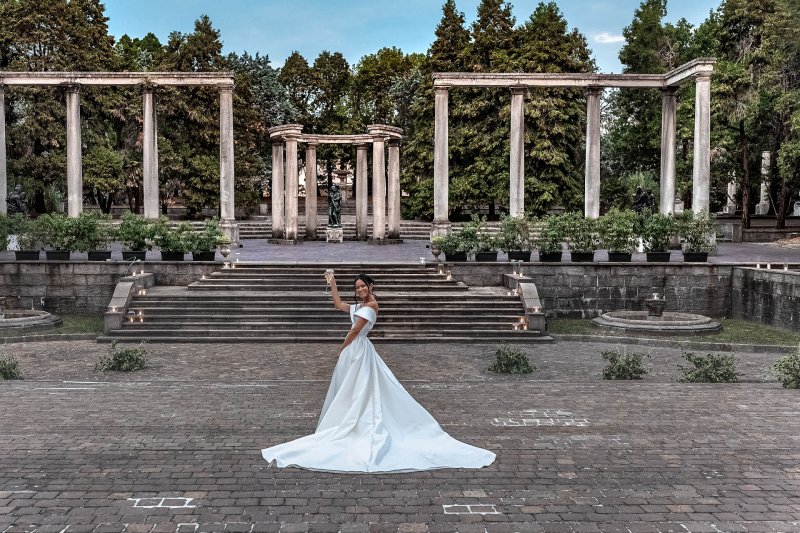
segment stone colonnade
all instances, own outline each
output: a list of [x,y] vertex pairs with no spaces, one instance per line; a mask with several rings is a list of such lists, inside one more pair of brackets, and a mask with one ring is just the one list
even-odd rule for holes
[[600,104],[602,90],[607,87],[632,88],[656,88],[662,91],[662,106],[660,212],[673,213],[675,192],[676,90],[682,84],[694,79],[696,87],[693,175],[693,210],[698,211],[709,208],[710,168],[710,82],[715,60],[706,58],[693,60],[665,74],[596,74],[592,73],[526,74],[434,73],[435,109],[434,174],[434,212],[433,235],[446,234],[450,226],[448,215],[449,174],[448,133],[448,97],[450,89],[460,87],[508,88],[511,93],[509,208],[511,214],[517,216],[524,214],[524,94],[529,87],[585,88],[587,92],[586,159],[585,170],[585,216],[595,218],[599,217],[600,195]]
[[[399,150],[403,129],[381,124],[367,126],[368,134],[354,135],[336,135],[302,134],[302,124],[289,124],[269,128],[272,145],[273,162],[271,203],[272,233],[274,239],[298,242],[298,143],[306,143],[306,188],[305,207],[306,239],[313,240],[317,238],[317,178],[316,149],[319,144],[347,144],[356,146],[355,190],[356,212],[356,237],[360,240],[368,240],[368,192],[367,155],[368,145],[372,143],[373,215],[373,240],[400,239],[400,166]],[[388,174],[386,155],[388,145]]]
[[120,72],[0,72],[0,212],[5,213],[7,209],[6,198],[7,182],[4,102],[6,86],[62,86],[66,88],[67,172],[67,208],[69,216],[77,216],[82,210],[83,193],[80,106],[80,87],[85,86],[141,86],[143,98],[143,170],[144,218],[159,218],[159,201],[158,157],[155,92],[159,86],[209,86],[218,88],[220,101],[220,227],[233,243],[238,243],[238,228],[234,213],[233,96],[233,74],[224,72],[216,73],[152,72],[144,73]]

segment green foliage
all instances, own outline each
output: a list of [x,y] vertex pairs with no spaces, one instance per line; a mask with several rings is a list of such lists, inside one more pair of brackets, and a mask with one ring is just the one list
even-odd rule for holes
[[786,355],[778,360],[770,366],[769,371],[777,378],[784,388],[796,389],[800,388],[800,344],[792,353]]
[[109,348],[109,352],[107,356],[101,356],[95,366],[95,370],[100,371],[120,371],[125,372],[141,370],[145,368],[147,364],[148,354],[147,350],[143,347],[143,342],[136,348],[117,349],[117,341],[113,340]]
[[500,229],[497,238],[496,246],[504,252],[513,251],[530,251],[533,246],[532,234],[533,228],[533,224],[530,219],[523,217],[515,217],[508,215],[502,215],[500,222]]
[[0,357],[0,380],[18,380],[22,379],[22,375],[18,359],[12,355]]
[[561,214],[561,222],[565,236],[567,240],[570,251],[581,253],[589,253],[599,248],[599,236],[597,230],[597,220],[585,217],[580,213],[575,212]]
[[547,215],[542,220],[541,228],[538,236],[534,241],[534,245],[540,254],[547,253],[553,253],[562,251],[565,234],[561,216],[557,215]]
[[4,213],[0,213],[0,250],[6,250],[8,246],[10,239],[10,227],[9,216]]
[[189,252],[202,252],[215,250],[217,246],[226,237],[220,230],[217,219],[206,219],[203,228],[200,232],[194,232],[185,236],[189,239]]
[[690,252],[713,252],[716,248],[716,228],[713,215],[709,215],[707,211],[702,211],[696,214],[689,210],[683,212],[678,220],[678,228],[685,251]]
[[621,353],[616,350],[610,350],[601,352],[602,359],[606,364],[602,372],[603,379],[608,380],[641,380],[649,372],[644,363],[644,357],[649,358],[649,354],[639,353]]
[[683,357],[693,366],[687,366],[677,365],[683,376],[678,381],[689,383],[733,383],[738,382],[738,378],[741,374],[736,371],[735,362],[735,358],[733,354],[708,354],[704,356],[695,354],[691,352],[683,352]]
[[[191,251],[195,241],[194,232],[192,226],[184,221],[174,227],[167,218],[162,217],[154,224],[153,231],[153,244],[163,252],[180,252],[187,253]],[[206,250],[196,250],[199,251],[208,251]]]
[[664,252],[668,251],[671,236],[675,235],[677,231],[677,224],[675,219],[670,215],[658,212],[651,214],[645,213],[642,220],[642,236],[646,252]]
[[86,155],[83,160],[83,179],[84,187],[90,191],[100,207],[103,213],[109,213],[115,194],[124,189],[125,184],[124,169],[124,158],[121,153],[107,146],[95,146]]
[[126,250],[141,251],[152,249],[153,243],[154,228],[152,222],[133,213],[124,213],[116,233],[116,238],[121,242]]
[[73,230],[74,226],[73,221],[65,215],[60,213],[50,214],[46,213],[38,217],[33,223],[33,235],[36,241],[41,242],[45,247],[49,247],[54,250],[65,251],[74,250],[76,243],[76,236]]
[[74,244],[72,249],[76,251],[85,252],[107,249],[108,245],[116,238],[116,233],[110,222],[110,216],[102,215],[84,211],[79,214],[78,217],[72,218],[69,225],[74,238]]
[[632,253],[635,249],[638,232],[638,215],[633,211],[613,208],[600,218],[597,224],[601,243],[601,246],[610,252],[615,252]]
[[21,250],[32,250],[35,244],[35,240],[33,222],[25,216],[20,213],[16,213],[12,215],[4,215],[5,224],[9,235],[16,235],[19,246]]
[[536,370],[536,366],[531,364],[528,359],[526,354],[519,348],[509,346],[503,341],[496,351],[496,359],[488,369],[489,371],[501,373],[520,374],[532,373]]

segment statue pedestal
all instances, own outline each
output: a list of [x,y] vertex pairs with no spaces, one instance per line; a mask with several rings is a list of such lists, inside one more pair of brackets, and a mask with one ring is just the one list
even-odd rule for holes
[[326,229],[326,242],[336,242],[343,243],[343,230],[340,226],[336,228],[328,226]]

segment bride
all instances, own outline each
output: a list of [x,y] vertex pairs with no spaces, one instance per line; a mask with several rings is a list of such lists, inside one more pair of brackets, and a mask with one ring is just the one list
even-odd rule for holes
[[317,471],[340,472],[405,472],[444,468],[482,468],[495,460],[495,453],[458,441],[442,430],[434,418],[405,390],[379,356],[367,335],[376,322],[379,306],[373,291],[374,283],[370,275],[358,274],[354,284],[357,304],[349,305],[341,300],[332,271],[326,271],[326,279],[331,286],[333,303],[337,309],[350,314],[352,326],[343,342],[315,433],[292,441],[262,450],[263,458],[279,467],[294,466]]

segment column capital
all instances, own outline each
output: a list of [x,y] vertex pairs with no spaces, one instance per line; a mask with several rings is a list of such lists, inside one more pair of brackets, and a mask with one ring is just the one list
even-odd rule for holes
[[387,140],[387,143],[389,147],[399,147],[401,144],[401,139],[392,137]]
[[79,85],[75,84],[69,84],[64,86],[66,90],[67,93],[79,93],[80,89]]
[[369,143],[356,143],[355,146],[357,150],[367,150],[369,146]]
[[221,93],[232,93],[234,89],[234,84],[227,84],[223,85],[218,85],[219,91]]
[[711,80],[712,74],[709,72],[700,72],[695,75],[695,82],[710,82]]
[[525,86],[511,86],[509,88],[512,95],[525,95],[527,91],[527,87]]
[[661,90],[662,96],[675,96],[677,93],[678,87],[676,86],[665,86],[667,87],[662,87]]
[[450,85],[438,85],[434,86],[434,91],[437,92],[443,92],[447,93],[451,87]]
[[592,85],[593,86],[587,86],[586,89],[587,94],[592,95],[597,95],[601,94],[604,88],[604,87],[600,86],[596,86]]
[[316,149],[319,144],[320,144],[319,141],[315,140],[316,139],[312,139],[310,140],[305,140],[304,142],[307,148],[311,148]]

